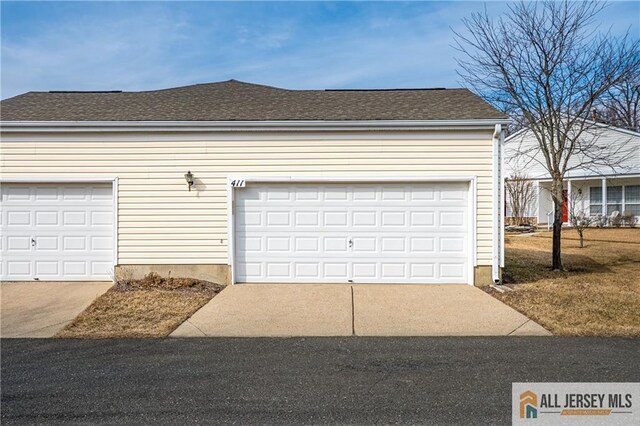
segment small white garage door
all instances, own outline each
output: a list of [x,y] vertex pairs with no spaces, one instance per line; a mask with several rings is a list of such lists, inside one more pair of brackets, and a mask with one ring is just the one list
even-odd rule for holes
[[235,282],[312,283],[468,283],[469,249],[471,239],[469,213],[469,183],[353,184],[267,184],[249,183],[243,188],[235,188]]
[[110,280],[114,257],[114,220],[112,186],[101,184],[1,184],[1,252],[2,256],[0,276],[5,280],[77,281]]

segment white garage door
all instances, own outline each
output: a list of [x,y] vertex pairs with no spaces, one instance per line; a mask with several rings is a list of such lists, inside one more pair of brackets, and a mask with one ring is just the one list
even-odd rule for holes
[[100,280],[110,280],[114,257],[113,225],[113,198],[111,185],[87,184],[1,184],[1,250],[2,256],[0,276],[5,280],[77,281]]
[[356,184],[248,184],[245,188],[235,188],[235,282],[410,283],[468,283],[468,276],[470,235],[468,183]]

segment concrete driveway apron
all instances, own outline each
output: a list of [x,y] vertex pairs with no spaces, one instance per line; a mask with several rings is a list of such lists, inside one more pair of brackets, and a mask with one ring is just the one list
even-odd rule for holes
[[344,336],[494,336],[519,335],[551,335],[548,331],[528,318],[479,289],[468,285],[350,285],[308,284],[239,284],[229,286],[171,334],[175,337],[229,336],[244,337]]
[[112,286],[112,282],[2,282],[0,286],[0,337],[6,338],[11,337],[21,338],[36,337],[51,337],[72,320],[98,297]]

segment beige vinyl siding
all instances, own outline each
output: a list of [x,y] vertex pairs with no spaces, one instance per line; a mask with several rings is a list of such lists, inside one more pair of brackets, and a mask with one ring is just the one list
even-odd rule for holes
[[[477,249],[479,265],[490,265],[492,254],[492,131],[488,131],[401,133],[384,132],[341,135],[331,134],[324,141],[322,134],[234,136],[209,135],[123,134],[118,136],[89,134],[35,135],[4,134],[1,144],[0,159],[2,177],[83,178],[118,177],[118,264],[227,264],[227,177],[247,175],[274,176],[379,177],[477,175]],[[196,180],[196,189],[189,192],[183,176],[190,169]]]

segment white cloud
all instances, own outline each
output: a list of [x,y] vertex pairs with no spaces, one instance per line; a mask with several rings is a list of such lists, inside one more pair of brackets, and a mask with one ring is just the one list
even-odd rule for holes
[[[456,2],[400,4],[349,4],[350,15],[343,15],[342,4],[325,3],[307,8],[305,4],[263,4],[260,10],[252,4],[188,3],[125,4],[104,13],[79,17],[69,14],[62,21],[58,16],[45,26],[35,28],[26,36],[19,37],[3,28],[2,51],[2,98],[33,90],[144,90],[223,80],[232,78],[289,88],[400,87],[458,87],[451,26],[461,29],[460,18],[484,7],[484,3]],[[605,22],[613,22],[620,13],[616,6],[606,10]],[[494,15],[506,8],[505,3],[488,3],[487,8]],[[322,9],[323,18],[315,18],[316,7]],[[625,24],[631,18],[620,18]],[[326,19],[333,13],[336,19]]]

